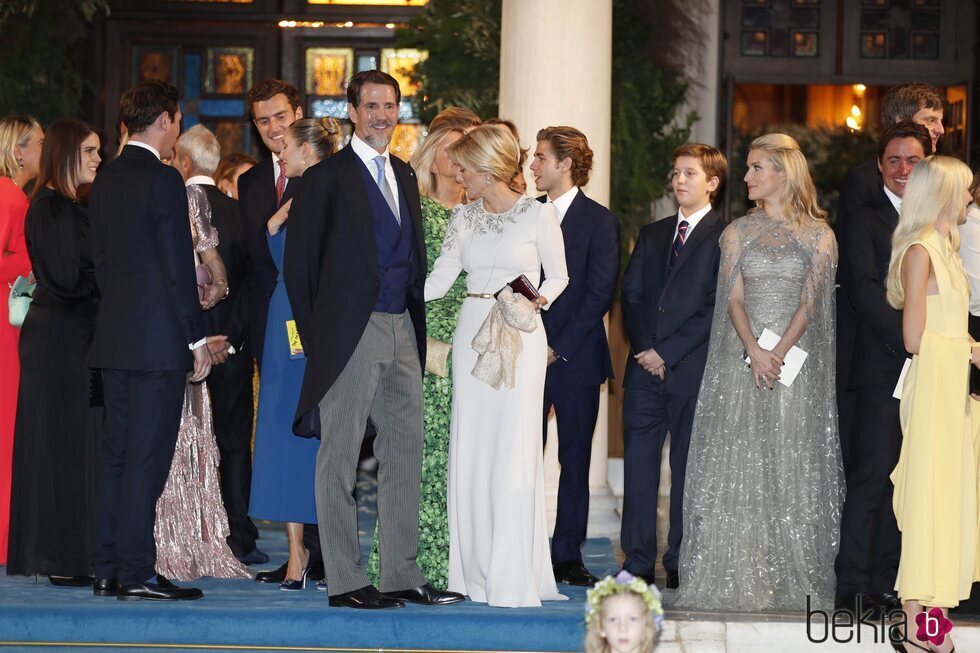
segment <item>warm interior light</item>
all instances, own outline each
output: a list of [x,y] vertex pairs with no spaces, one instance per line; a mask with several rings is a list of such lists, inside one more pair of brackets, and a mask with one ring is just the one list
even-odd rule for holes
[[847,116],[846,123],[849,128],[856,131],[860,131],[861,127],[857,120],[852,116]]
[[861,95],[865,92],[867,88],[866,85],[862,84],[858,83],[860,84],[854,84],[853,87],[854,92],[860,96]]
[[860,109],[857,105],[852,105],[851,110],[851,115],[855,118],[860,118],[862,114],[862,113]]

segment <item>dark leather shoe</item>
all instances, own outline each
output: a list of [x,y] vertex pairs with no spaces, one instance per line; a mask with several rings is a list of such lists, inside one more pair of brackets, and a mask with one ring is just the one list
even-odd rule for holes
[[165,587],[161,584],[149,582],[130,585],[123,585],[118,588],[117,595],[117,600],[148,600],[171,601],[200,599],[204,593],[198,588]]
[[167,589],[173,589],[178,587],[173,583],[167,578],[157,573],[157,585],[162,588]]
[[269,562],[269,556],[256,547],[251,551],[241,556],[237,556],[237,558],[241,563],[246,565],[263,564]]
[[553,565],[553,569],[556,582],[564,583],[570,585],[577,586],[592,587],[599,581],[584,565],[581,561],[568,561]]
[[93,585],[93,592],[95,596],[116,596],[117,592],[117,580],[114,578],[109,579],[101,578],[95,578]]
[[880,605],[872,596],[862,593],[853,593],[839,596],[835,598],[835,611],[847,611],[855,620],[861,616],[874,618],[878,616],[880,611]]
[[50,582],[53,586],[78,588],[93,587],[94,578],[90,576],[74,576],[70,577],[56,576],[48,576]]
[[886,592],[872,596],[881,608],[883,613],[887,616],[893,612],[902,610],[902,603],[899,597],[893,592]]
[[436,589],[429,583],[427,582],[418,587],[406,590],[391,592],[386,592],[385,595],[398,600],[408,602],[424,605],[446,605],[464,601],[463,595],[456,592],[442,591]]
[[666,571],[666,576],[665,589],[677,589],[679,586],[679,575],[677,571]]
[[652,586],[655,585],[655,579],[653,574],[639,574],[622,568],[619,572],[624,571],[635,577],[640,578],[646,582],[647,584]]
[[285,580],[287,566],[288,562],[286,562],[276,569],[275,570],[258,572],[256,575],[255,580],[259,582],[270,583],[280,583]]
[[329,597],[329,606],[334,607],[346,607],[360,609],[391,609],[404,607],[404,602],[381,593],[372,584],[359,589],[339,595]]

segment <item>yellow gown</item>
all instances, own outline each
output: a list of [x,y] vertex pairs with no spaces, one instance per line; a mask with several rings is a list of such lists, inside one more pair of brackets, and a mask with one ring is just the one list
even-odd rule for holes
[[969,362],[971,347],[968,337],[969,292],[966,278],[947,240],[936,231],[912,244],[922,245],[929,253],[938,286],[938,294],[926,296],[926,323],[918,355],[914,355],[904,383],[900,407],[903,442],[899,461],[891,476],[894,486],[893,506],[902,538],[901,556],[895,589],[903,601],[916,600],[928,606],[953,608],[970,595],[971,584],[979,579],[980,553],[978,546],[978,472],[980,445],[974,424],[980,424],[977,402],[969,398]]

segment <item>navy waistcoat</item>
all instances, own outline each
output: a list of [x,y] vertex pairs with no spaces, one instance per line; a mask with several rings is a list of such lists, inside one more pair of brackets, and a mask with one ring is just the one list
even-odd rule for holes
[[364,178],[375,233],[379,278],[378,296],[373,310],[377,312],[399,314],[406,310],[408,288],[414,273],[415,261],[412,244],[414,238],[411,213],[404,193],[399,183],[397,194],[402,221],[400,227],[396,217],[389,207],[374,178],[363,164],[359,167]]

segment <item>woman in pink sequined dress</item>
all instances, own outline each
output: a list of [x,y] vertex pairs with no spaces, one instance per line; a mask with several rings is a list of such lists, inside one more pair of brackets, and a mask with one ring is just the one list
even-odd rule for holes
[[[188,382],[185,387],[184,403],[174,457],[164,490],[157,503],[154,533],[157,551],[156,569],[158,574],[170,579],[186,581],[205,576],[220,578],[252,578],[252,574],[236,559],[226,541],[229,531],[228,520],[220,492],[218,472],[219,453],[213,429],[211,405],[205,382],[194,384]],[[195,257],[212,268],[214,282],[202,302],[202,308],[209,309],[223,298],[227,284],[224,267],[217,252],[218,234],[211,222],[211,211],[204,189],[198,185],[188,185],[187,190],[192,235],[195,248]]]

